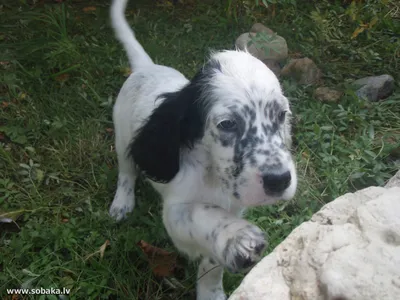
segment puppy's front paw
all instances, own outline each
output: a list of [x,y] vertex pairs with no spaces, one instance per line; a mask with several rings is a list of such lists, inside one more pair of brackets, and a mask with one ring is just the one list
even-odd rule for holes
[[226,239],[226,242],[222,252],[222,258],[225,263],[225,267],[232,273],[242,272],[247,270],[260,260],[263,252],[267,245],[266,235],[256,226],[249,224],[235,232],[232,236]]
[[128,213],[132,212],[133,210],[133,202],[132,204],[128,203],[124,203],[124,205],[120,205],[120,203],[117,203],[113,202],[109,210],[109,213],[111,217],[117,221],[120,221],[126,218]]
[[119,221],[126,218],[128,213],[132,212],[135,204],[134,199],[134,181],[131,177],[124,175],[120,174],[118,180],[118,187],[113,201],[109,210],[109,215],[117,221]]
[[109,213],[111,217],[117,221],[120,221],[126,218],[128,213],[132,212],[134,207],[134,201],[133,196],[132,194],[126,195],[122,193],[117,192],[109,210]]

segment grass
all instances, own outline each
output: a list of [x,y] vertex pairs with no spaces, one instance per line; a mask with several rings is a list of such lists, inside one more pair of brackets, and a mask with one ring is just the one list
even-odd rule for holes
[[[155,193],[144,182],[138,185],[136,210],[126,222],[115,224],[108,216],[107,211],[113,197],[117,173],[113,140],[111,112],[113,102],[129,70],[126,56],[110,30],[108,15],[108,1],[68,1],[43,5],[21,0],[5,3],[0,9],[1,22],[0,45],[1,76],[0,93],[0,214],[6,212],[17,221],[11,224],[0,224],[0,295],[5,296],[7,288],[28,287],[72,287],[71,299],[193,299],[195,264],[182,259],[183,269],[174,287],[153,276],[145,256],[136,244],[140,239],[167,250],[175,251],[160,220],[160,203]],[[282,81],[285,92],[291,100],[296,119],[294,154],[297,162],[300,180],[299,190],[295,200],[284,204],[254,209],[248,212],[248,218],[269,233],[270,241],[269,252],[297,226],[306,220],[324,204],[344,193],[372,185],[382,185],[399,167],[395,151],[400,145],[400,92],[398,84],[394,94],[383,102],[369,103],[357,99],[349,87],[350,80],[373,74],[390,73],[399,81],[400,49],[399,6],[393,0],[382,6],[379,1],[366,1],[364,5],[344,7],[334,1],[295,6],[295,1],[284,1],[284,6],[255,7],[251,1],[227,1],[235,6],[234,15],[227,14],[225,2],[209,1],[204,4],[189,2],[174,7],[161,2],[132,1],[128,11],[128,17],[144,47],[157,62],[177,68],[190,78],[201,65],[210,49],[232,48],[238,34],[247,31],[255,20],[264,23],[286,38],[292,56],[300,53],[313,59],[323,71],[326,86],[336,86],[346,92],[338,104],[321,103],[312,97],[314,87],[298,86],[292,81]],[[225,278],[226,292],[233,292],[243,276],[227,274]],[[352,33],[363,23],[369,23],[375,17],[378,21],[372,28],[351,40]],[[97,252],[106,240],[110,241],[102,259]],[[33,297],[29,299],[56,299],[50,296]]]

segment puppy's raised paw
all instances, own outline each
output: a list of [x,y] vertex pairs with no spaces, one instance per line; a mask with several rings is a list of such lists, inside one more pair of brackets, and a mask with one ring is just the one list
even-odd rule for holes
[[267,247],[267,240],[265,234],[256,226],[250,224],[237,231],[235,235],[227,239],[222,255],[226,268],[233,273],[242,272],[246,271],[259,261],[265,248]]

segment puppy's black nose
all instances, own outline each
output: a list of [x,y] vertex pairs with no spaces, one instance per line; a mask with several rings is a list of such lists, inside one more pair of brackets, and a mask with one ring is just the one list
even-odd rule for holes
[[262,180],[263,178],[263,184],[264,188],[267,193],[278,194],[284,192],[285,189],[288,188],[291,182],[291,175],[289,171],[280,174],[270,173],[263,175]]

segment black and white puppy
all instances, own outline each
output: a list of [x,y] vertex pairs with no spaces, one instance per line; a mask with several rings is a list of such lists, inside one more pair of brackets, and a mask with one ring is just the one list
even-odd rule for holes
[[278,80],[271,70],[247,52],[239,51],[223,51],[212,54],[208,61],[191,81],[175,69],[155,64],[136,39],[124,16],[127,0],[114,0],[111,9],[112,25],[119,40],[126,50],[133,72],[124,84],[118,96],[113,113],[119,169],[118,187],[109,213],[117,220],[123,219],[134,207],[134,188],[138,173],[142,173],[163,198],[163,221],[167,231],[176,247],[192,258],[202,257],[198,273],[197,300],[219,300],[226,299],[222,284],[223,268],[236,272],[246,270],[259,260],[267,243],[263,232],[256,226],[241,218],[244,208],[251,206],[272,204],[279,200],[289,200],[294,196],[297,184],[295,166],[289,149],[291,145],[290,120],[290,107],[287,99],[283,94]]

